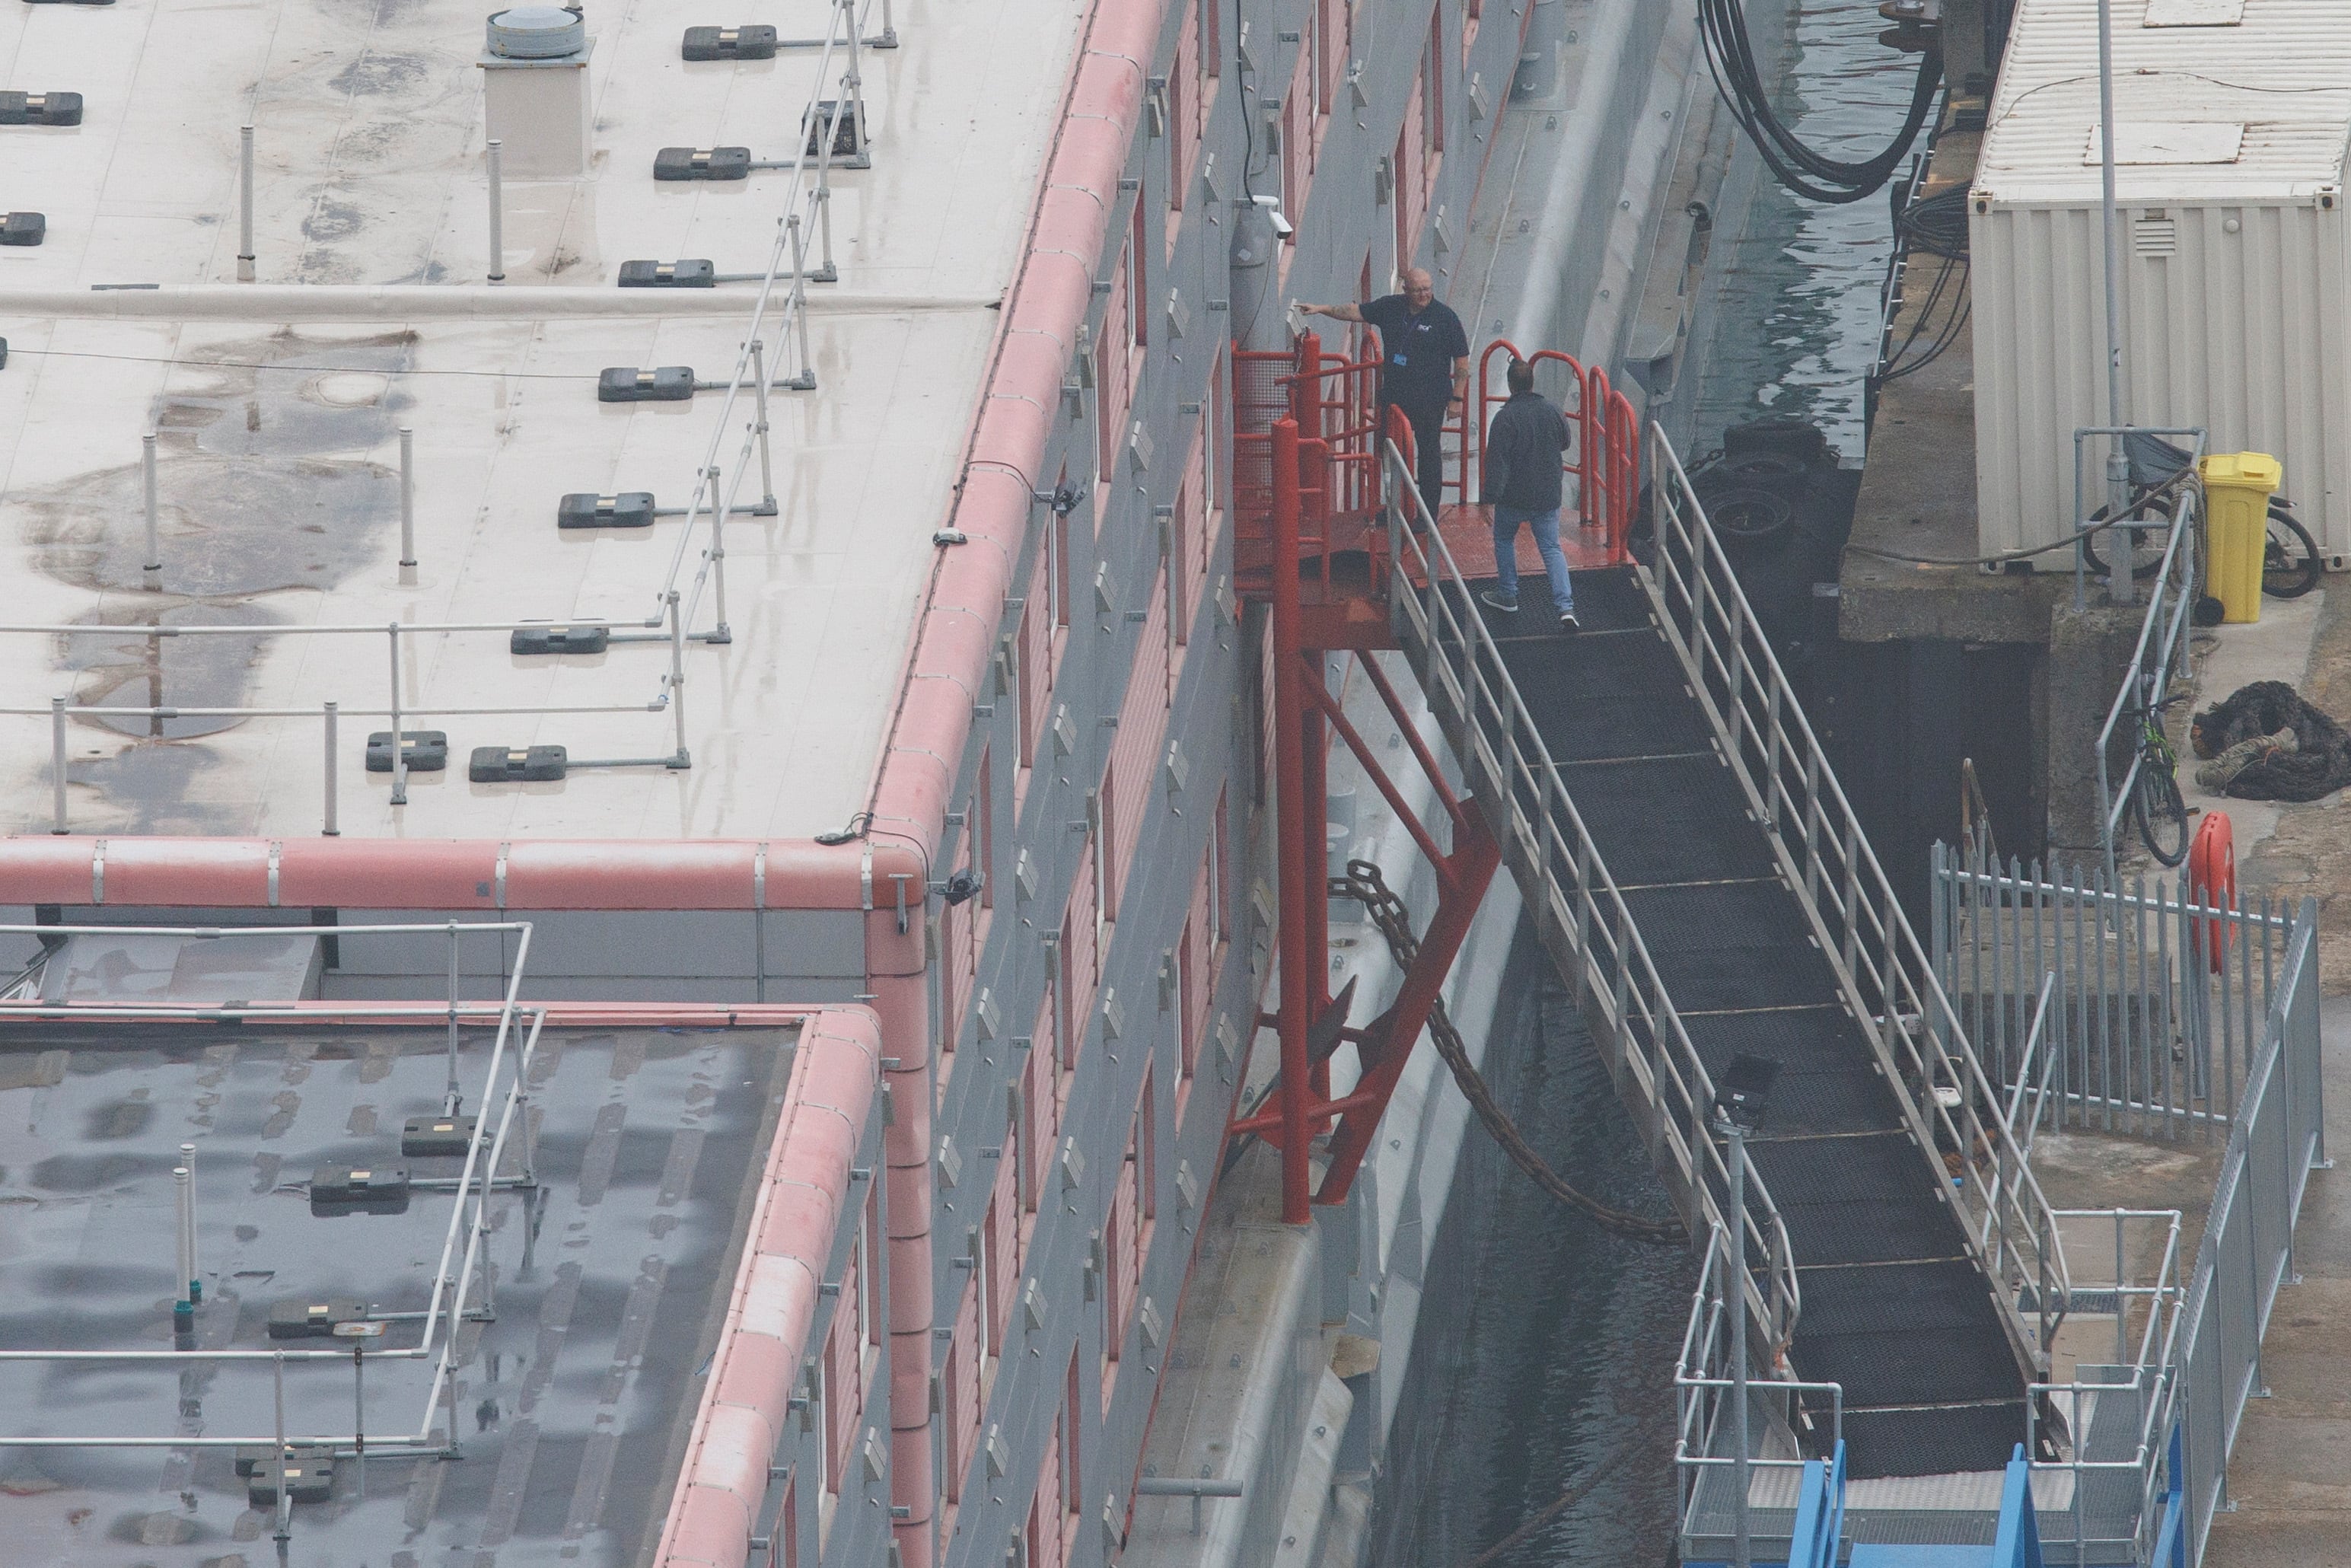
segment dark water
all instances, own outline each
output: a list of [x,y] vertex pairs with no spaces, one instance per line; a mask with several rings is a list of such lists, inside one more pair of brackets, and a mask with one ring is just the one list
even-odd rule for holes
[[[1473,1126],[1432,1260],[1413,1358],[1413,1385],[1399,1410],[1374,1527],[1374,1562],[1391,1568],[1447,1568],[1468,1563],[1573,1488],[1582,1494],[1491,1561],[1495,1568],[1571,1563],[1659,1568],[1672,1561],[1675,1521],[1672,1373],[1696,1274],[1687,1249],[1617,1239],[1541,1193]],[[1521,926],[1485,1065],[1489,1080],[1531,1144],[1571,1183],[1618,1207],[1662,1216],[1670,1208],[1594,1047],[1543,954]]]
[[[1700,452],[1715,447],[1724,427],[1767,414],[1800,417],[1821,426],[1849,466],[1859,466],[1863,447],[1863,377],[1875,356],[1880,328],[1879,296],[1891,250],[1890,204],[1885,192],[1840,207],[1797,199],[1760,169],[1761,181],[1740,235],[1718,237],[1711,262],[1721,273],[1715,334],[1696,409],[1695,444]],[[1884,24],[1873,0],[1813,0],[1793,13],[1780,112],[1809,145],[1830,156],[1856,159],[1876,153],[1900,126],[1915,77],[1916,60],[1876,42]],[[1759,53],[1771,0],[1749,0]]]
[[[1409,1388],[1398,1411],[1374,1525],[1372,1561],[1382,1568],[1542,1568],[1562,1563],[1659,1568],[1676,1562],[1673,1369],[1696,1276],[1687,1250],[1615,1239],[1545,1197],[1473,1126],[1431,1264]],[[1852,467],[1863,454],[1862,380],[1877,346],[1879,291],[1890,246],[1889,204],[1882,195],[1840,208],[1799,202],[1764,176],[1740,233],[1718,237],[1714,262],[1723,272],[1715,338],[1697,406],[1698,448],[1712,448],[1725,426],[1771,413],[1818,423]],[[1532,1143],[1570,1182],[1625,1207],[1662,1215],[1667,1200],[1580,1019],[1522,926],[1488,1060],[1489,1076]],[[1782,111],[1816,148],[1851,157],[1876,150],[1900,124],[1916,62],[1878,45],[1875,0],[1825,0],[1793,13]],[[1511,1532],[1571,1490],[1575,1500],[1481,1563]],[[1769,0],[1752,0],[1760,51]]]

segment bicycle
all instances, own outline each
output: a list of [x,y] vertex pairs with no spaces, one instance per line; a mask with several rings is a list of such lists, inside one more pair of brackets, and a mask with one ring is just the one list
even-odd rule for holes
[[2126,711],[2139,723],[2136,747],[2137,768],[2130,806],[2140,839],[2158,862],[2168,869],[2185,862],[2189,847],[2188,811],[2176,779],[2177,755],[2163,727],[2162,710],[2188,699],[2180,693]]
[[2290,502],[2274,497],[2268,503],[2262,586],[2264,594],[2280,599],[2293,599],[2307,593],[2318,583],[2324,564],[2312,536],[2293,514]]

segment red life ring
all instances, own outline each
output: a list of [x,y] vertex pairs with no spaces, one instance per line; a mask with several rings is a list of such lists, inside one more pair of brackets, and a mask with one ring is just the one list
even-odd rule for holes
[[[2192,898],[2208,906],[2233,912],[2237,904],[2237,886],[2231,820],[2225,812],[2210,811],[2206,814],[2194,837],[2189,858],[2189,885]],[[2203,918],[2203,944],[2213,973],[2224,972],[2228,953],[2227,922],[2217,915]]]

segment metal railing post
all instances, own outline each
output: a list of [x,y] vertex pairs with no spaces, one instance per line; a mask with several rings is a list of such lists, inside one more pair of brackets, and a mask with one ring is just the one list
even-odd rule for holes
[[182,1202],[185,1258],[185,1279],[183,1283],[183,1298],[193,1306],[201,1303],[203,1293],[199,1276],[201,1270],[197,1237],[197,1211],[194,1181],[195,1146],[192,1142],[180,1145],[180,1167],[188,1174]]
[[[711,540],[708,552],[714,597],[715,626],[705,641],[715,643],[731,643],[731,632],[726,616],[725,577],[726,549],[723,531],[731,509],[725,491],[720,467],[714,466],[707,471],[711,492]],[[764,387],[762,383],[760,402],[764,404]]]
[[338,759],[339,737],[339,710],[337,702],[329,699],[323,706],[323,774],[324,798],[322,836],[340,836]]
[[414,528],[413,427],[403,425],[399,428],[401,546],[399,562],[399,581],[403,586],[414,586],[418,580]]
[[793,380],[803,390],[814,390],[815,379],[810,344],[805,286],[808,280],[806,263],[806,230],[799,214],[794,213],[788,221],[793,258],[793,275],[790,299],[800,368]]
[[[157,434],[150,433],[142,436],[142,469],[144,541],[142,571],[160,574],[161,569],[157,460]],[[154,586],[159,579],[150,578],[147,586]]]
[[175,1249],[174,1283],[175,1312],[190,1309],[189,1288],[194,1267],[192,1254],[189,1194],[191,1173],[183,1164],[174,1167],[172,1174],[174,1185],[174,1229]]
[[684,661],[684,632],[682,603],[678,591],[672,587],[665,595],[671,623],[671,668],[668,674],[669,698],[673,711],[675,747],[670,767],[682,768],[690,765],[684,690],[685,682]]
[[61,835],[68,833],[67,697],[57,696],[51,699],[52,728],[52,750],[53,834]]
[[290,1538],[290,1483],[287,1472],[287,1448],[285,1419],[284,1380],[284,1353],[280,1351],[273,1354],[273,1386],[275,1418],[275,1449],[273,1453],[275,1540],[282,1544]]
[[1752,1568],[1750,1506],[1750,1405],[1744,1183],[1743,1129],[1736,1118],[1721,1119],[1729,1142],[1728,1186],[1730,1214],[1727,1215],[1733,1272],[1729,1283],[1735,1306],[1730,1321],[1734,1409],[1735,1475],[1736,1499],[1733,1568]]
[[488,237],[489,260],[488,281],[497,283],[505,281],[502,198],[502,141],[491,138],[486,144],[486,174],[489,231]]
[[407,749],[402,725],[400,635],[400,624],[396,622],[388,625],[388,643],[390,657],[390,742],[392,752],[392,782],[391,803],[394,805],[407,804]]
[[249,124],[240,127],[239,173],[240,216],[240,241],[237,273],[239,281],[251,282],[256,278],[254,206],[255,195],[255,127]]
[[762,510],[773,515],[777,507],[772,475],[769,436],[768,381],[764,363],[764,342],[756,337],[750,343],[756,400],[755,426],[761,477]]
[[458,1077],[459,1036],[458,1015],[461,984],[460,946],[460,925],[453,920],[447,926],[449,940],[449,988],[446,1023],[446,1075],[444,1088],[444,1113],[454,1116],[461,1110],[462,1095]]

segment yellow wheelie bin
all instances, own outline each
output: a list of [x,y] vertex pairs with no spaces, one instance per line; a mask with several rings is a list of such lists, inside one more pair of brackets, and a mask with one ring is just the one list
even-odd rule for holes
[[2275,458],[2259,452],[2212,455],[2200,460],[2199,472],[2206,493],[2207,592],[2221,601],[2226,622],[2249,623],[2259,620],[2269,497],[2280,488],[2283,468]]

